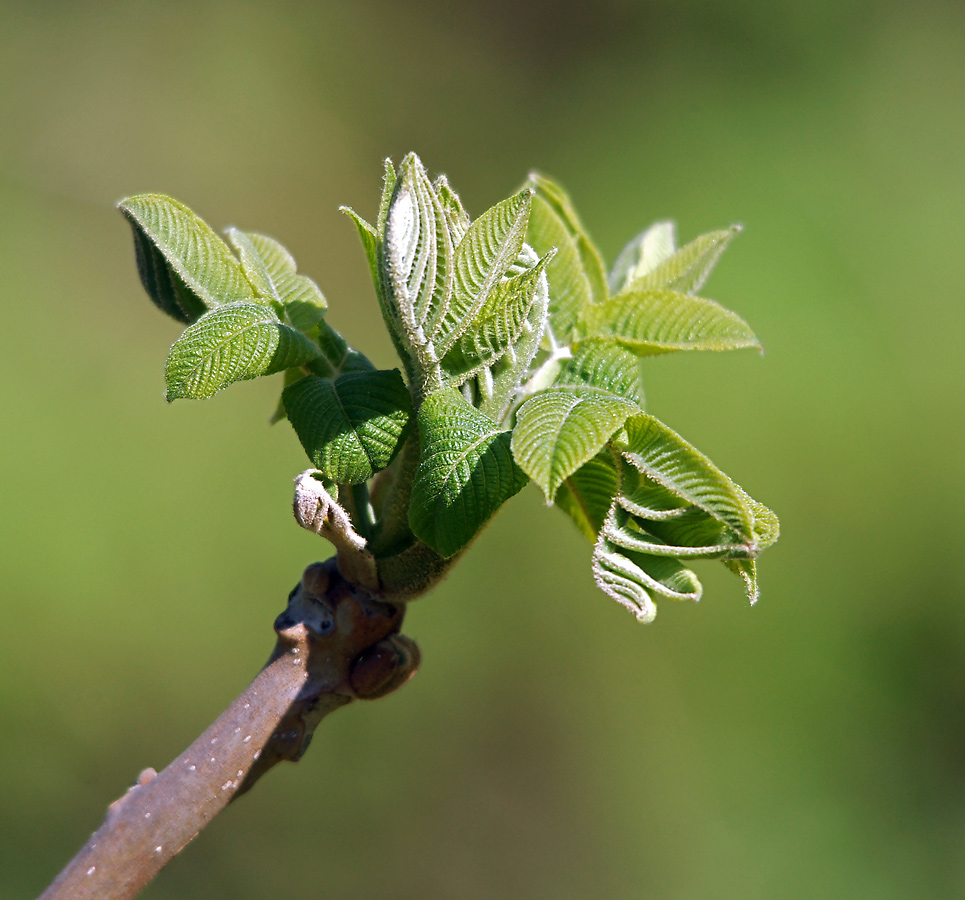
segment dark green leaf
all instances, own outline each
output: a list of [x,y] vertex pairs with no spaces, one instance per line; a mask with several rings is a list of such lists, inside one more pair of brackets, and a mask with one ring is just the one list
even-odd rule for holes
[[510,448],[510,433],[500,431],[494,423],[464,400],[457,390],[447,388],[428,395],[418,411],[418,424],[421,446],[421,457],[414,484],[409,514],[410,526],[417,537],[443,557],[451,557],[468,544],[501,505],[523,487],[528,479],[514,462]]
[[407,435],[411,414],[411,397],[397,369],[345,373],[334,380],[312,375],[300,380],[284,389],[283,398],[288,417],[310,459],[334,483],[360,484],[388,466]]

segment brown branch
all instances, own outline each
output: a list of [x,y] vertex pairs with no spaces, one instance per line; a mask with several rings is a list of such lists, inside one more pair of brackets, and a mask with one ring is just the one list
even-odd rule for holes
[[372,699],[394,690],[414,674],[420,658],[414,642],[398,633],[405,607],[383,603],[348,583],[331,560],[309,566],[290,596],[287,609],[276,620],[277,644],[267,664],[237,700],[180,756],[159,774],[146,769],[132,788],[111,805],[104,823],[41,896],[41,900],[126,900],[137,895],[156,873],[232,800],[250,788],[270,767],[283,760],[297,761],[307,749],[315,728],[324,716],[355,698]]

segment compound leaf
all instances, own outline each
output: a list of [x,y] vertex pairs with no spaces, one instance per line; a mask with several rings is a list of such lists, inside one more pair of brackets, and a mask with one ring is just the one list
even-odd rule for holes
[[713,301],[669,290],[639,290],[632,288],[603,303],[595,305],[585,310],[582,322],[588,334],[615,339],[639,356],[686,350],[712,350],[719,351],[746,348],[760,348],[760,342],[743,319]]
[[410,395],[398,370],[371,370],[345,373],[334,379],[309,376],[285,387],[283,401],[287,415],[307,454],[317,468],[334,483],[360,484],[388,466],[407,436],[412,412]]
[[222,305],[207,313],[186,329],[171,348],[166,364],[167,400],[172,401],[179,398],[201,399],[210,397],[231,383],[273,373],[309,362],[319,354],[317,346],[297,331],[280,322],[271,307],[251,302],[236,302]]
[[586,463],[566,479],[558,489],[555,499],[555,505],[568,515],[591,543],[595,542],[604,524],[613,500],[619,489],[619,477],[613,455],[605,450]]
[[603,390],[577,386],[553,388],[532,396],[519,408],[512,438],[512,451],[516,461],[527,475],[542,488],[548,504],[552,504],[556,491],[565,480],[600,452],[610,438],[638,408],[632,401]]
[[204,312],[222,304],[251,299],[253,292],[238,261],[229,248],[202,219],[181,203],[161,194],[142,194],[125,199],[117,206],[133,227],[139,272],[142,283],[151,298],[161,310],[182,322],[191,322]]
[[409,516],[410,527],[417,537],[443,557],[451,557],[468,544],[499,507],[526,484],[526,476],[515,463],[510,448],[510,433],[501,431],[493,422],[467,402],[456,389],[446,388],[427,395],[418,412],[418,425],[421,447],[421,456],[413,487]]

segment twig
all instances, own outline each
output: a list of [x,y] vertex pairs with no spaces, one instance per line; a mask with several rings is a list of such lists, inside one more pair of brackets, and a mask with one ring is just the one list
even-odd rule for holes
[[267,664],[237,700],[180,756],[159,774],[146,769],[132,788],[110,806],[105,822],[41,896],[41,900],[126,900],[136,896],[160,870],[175,855],[232,800],[250,788],[270,767],[283,760],[297,761],[307,749],[316,726],[325,715],[357,698],[371,699],[393,691],[413,675],[419,663],[419,651],[411,640],[397,633],[405,608],[380,602],[343,579],[333,560],[309,566],[290,596],[287,609],[276,620],[277,644]]

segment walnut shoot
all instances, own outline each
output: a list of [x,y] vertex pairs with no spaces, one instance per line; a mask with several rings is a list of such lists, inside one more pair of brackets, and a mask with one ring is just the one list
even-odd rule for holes
[[139,272],[147,293],[160,309],[189,326],[172,348],[167,363],[168,399],[209,397],[232,382],[283,372],[283,393],[275,420],[287,417],[316,470],[299,478],[299,522],[333,541],[344,576],[386,596],[412,600],[443,572],[504,503],[532,479],[594,545],[589,566],[599,588],[649,622],[660,599],[698,599],[702,590],[688,560],[718,558],[743,580],[752,603],[757,597],[756,556],[778,538],[777,519],[675,432],[646,413],[639,359],[668,352],[759,348],[759,341],[741,317],[697,293],[738,228],[710,232],[677,250],[673,223],[659,222],[629,242],[609,274],[565,191],[546,176],[532,175],[522,188],[473,220],[444,176],[432,179],[414,153],[396,166],[387,160],[375,225],[346,208],[358,232],[384,321],[400,359],[400,369],[379,370],[326,322],[326,298],[279,243],[258,233],[229,228],[226,243],[186,206],[159,194],[140,195],[119,204],[133,227]]

